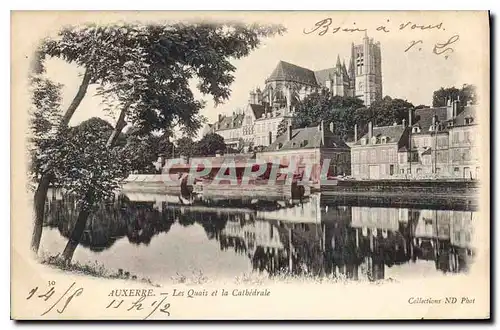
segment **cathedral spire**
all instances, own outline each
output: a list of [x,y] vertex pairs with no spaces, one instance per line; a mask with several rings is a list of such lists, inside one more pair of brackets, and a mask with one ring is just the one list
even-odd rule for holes
[[341,68],[341,64],[339,55],[337,55],[337,59],[336,66],[337,67]]
[[342,63],[342,74],[345,76],[343,77],[348,77],[348,72],[346,67],[345,60],[343,60]]

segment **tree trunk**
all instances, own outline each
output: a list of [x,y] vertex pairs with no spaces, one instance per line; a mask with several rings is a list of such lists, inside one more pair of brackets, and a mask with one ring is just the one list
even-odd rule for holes
[[[84,203],[84,207],[80,211],[74,228],[63,252],[62,257],[66,265],[69,264],[84,232],[91,208],[94,203],[94,192],[92,188],[90,188],[85,196]],[[118,136],[126,125],[125,118],[126,113],[130,105],[126,105],[121,111],[115,127],[106,144],[107,148],[112,148],[116,143]]]
[[66,264],[69,264],[78,245],[85,229],[88,217],[90,215],[91,207],[93,203],[94,197],[94,193],[92,187],[87,193],[85,197],[85,203],[90,202],[91,204],[85,204],[83,208],[80,211],[76,222],[70,237],[66,246],[63,252],[62,257]]
[[127,112],[130,105],[128,103],[121,111],[118,118],[117,122],[113,131],[106,144],[108,148],[114,147],[119,136],[121,132],[126,125],[125,117]]
[[34,196],[35,218],[34,228],[32,236],[32,240],[31,245],[32,249],[36,254],[38,251],[41,239],[43,225],[45,204],[47,194],[50,183],[52,180],[52,176],[50,173],[42,175],[42,176]]
[[88,68],[85,71],[83,79],[75,96],[72,102],[69,106],[64,115],[59,125],[59,128],[62,129],[66,128],[68,126],[69,122],[83,99],[88,89],[90,82],[91,78],[91,74]]
[[[32,241],[31,246],[33,251],[37,254],[42,234],[43,220],[45,213],[45,202],[50,184],[54,177],[53,173],[49,170],[42,175],[37,188],[34,199],[35,217],[35,222],[32,237]],[[70,120],[83,99],[90,83],[91,75],[89,69],[85,69],[84,76],[77,93],[72,102],[66,111],[59,125],[59,130],[67,128]]]

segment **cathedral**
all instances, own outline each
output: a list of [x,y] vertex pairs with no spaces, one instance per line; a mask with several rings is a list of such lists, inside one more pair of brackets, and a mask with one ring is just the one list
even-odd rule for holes
[[212,127],[212,131],[223,136],[227,143],[237,148],[242,141],[255,145],[269,146],[277,136],[277,126],[282,119],[291,117],[296,103],[310,94],[315,92],[326,91],[334,95],[356,97],[363,100],[365,106],[370,106],[374,101],[382,99],[381,47],[379,42],[375,42],[365,34],[362,43],[356,45],[352,42],[349,66],[337,56],[335,67],[315,71],[283,61],[279,62],[276,67],[265,81],[264,89],[257,88],[250,92],[248,103],[243,113],[235,113],[231,116],[222,116]]

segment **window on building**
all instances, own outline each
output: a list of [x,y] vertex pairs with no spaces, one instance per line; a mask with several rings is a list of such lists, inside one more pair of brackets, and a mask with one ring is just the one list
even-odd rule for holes
[[358,153],[355,151],[351,151],[352,162],[355,163],[357,163],[358,162],[357,157],[358,157]]
[[408,174],[411,174],[411,168],[408,168],[407,171]]
[[446,136],[440,136],[442,137],[438,137],[437,143],[438,147],[443,148],[443,147],[447,147],[448,145],[448,137]]
[[409,162],[418,162],[419,160],[419,156],[417,151],[413,151],[408,154],[409,156]]
[[473,123],[473,119],[472,117],[469,117],[465,118],[465,124],[466,124],[468,125]]
[[436,156],[437,160],[437,162],[442,163],[447,163],[448,161],[448,152],[446,151],[438,151]]
[[468,148],[464,150],[463,156],[463,160],[468,161],[472,160],[471,159],[471,150]]
[[408,158],[408,156],[406,152],[403,152],[399,153],[399,163],[406,163],[406,162]]
[[459,132],[454,132],[452,138],[452,142],[455,144],[459,143],[459,140],[460,136]]
[[460,175],[460,171],[459,167],[454,167],[454,175]]
[[400,172],[402,174],[404,174],[405,173],[404,169],[401,169]]
[[464,134],[464,140],[465,142],[470,144],[471,142],[470,133],[469,131],[465,131]]
[[468,179],[472,179],[472,173],[469,167],[464,167],[464,171],[463,169],[464,174],[464,178]]
[[362,152],[361,150],[361,163],[367,163],[368,161],[368,152],[367,150],[363,150]]
[[439,174],[441,170],[440,168],[436,168],[435,170],[436,174]]
[[447,124],[448,127],[453,127],[453,121],[449,121]]
[[366,145],[366,140],[367,139],[363,138],[361,140],[361,145]]
[[391,176],[394,175],[394,166],[392,163],[389,168],[389,173]]
[[421,174],[422,173],[422,169],[420,168],[419,167],[416,171],[417,174]]

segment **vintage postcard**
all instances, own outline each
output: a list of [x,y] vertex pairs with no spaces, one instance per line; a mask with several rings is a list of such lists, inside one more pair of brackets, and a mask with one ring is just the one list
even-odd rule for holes
[[18,12],[11,14],[12,125],[11,318],[18,320],[255,320],[490,319],[490,46],[489,13],[480,11],[198,12]]

